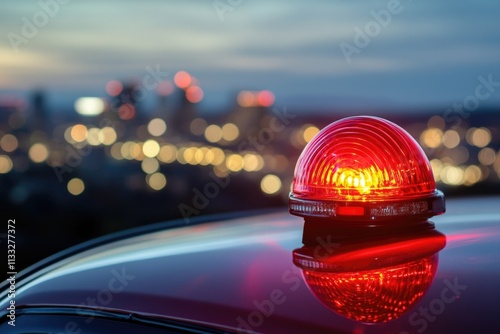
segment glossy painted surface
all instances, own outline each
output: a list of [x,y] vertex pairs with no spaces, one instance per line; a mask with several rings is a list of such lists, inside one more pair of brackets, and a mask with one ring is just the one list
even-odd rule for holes
[[[124,310],[130,312],[190,319],[218,326],[228,326],[258,332],[287,333],[474,333],[486,329],[494,334],[500,327],[497,321],[500,306],[500,197],[448,200],[446,214],[432,219],[438,231],[446,236],[446,245],[436,256],[427,254],[416,267],[405,267],[425,271],[423,276],[404,274],[404,262],[385,263],[386,267],[392,265],[399,271],[398,291],[417,291],[400,298],[405,310],[393,314],[394,320],[372,323],[357,321],[344,312],[335,312],[316,297],[319,291],[311,291],[311,275],[305,281],[303,272],[293,262],[293,250],[301,247],[303,220],[285,212],[185,227],[143,235],[101,246],[64,260],[45,269],[43,274],[27,278],[28,283],[17,282],[16,305],[69,305]],[[369,291],[379,290],[394,271],[387,271],[381,274],[379,265],[371,269],[379,279],[368,280],[363,267],[347,269],[349,274],[336,282],[351,282],[348,289],[336,288],[333,302],[346,303],[355,299],[356,313],[368,307]],[[371,297],[370,304],[380,310],[383,306]],[[352,282],[364,278],[363,285]],[[3,299],[0,306],[5,311],[6,305]],[[85,327],[85,318],[82,318],[81,328]],[[375,254],[374,260],[385,255]],[[413,263],[419,259],[411,259],[408,263]]]

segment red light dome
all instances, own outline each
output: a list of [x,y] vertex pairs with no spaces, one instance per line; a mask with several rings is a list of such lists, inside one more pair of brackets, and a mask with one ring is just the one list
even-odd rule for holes
[[296,165],[292,192],[290,196],[290,213],[302,216],[344,218],[363,220],[387,219],[399,216],[413,216],[428,217],[443,213],[445,209],[443,194],[437,190],[429,162],[419,144],[404,129],[393,123],[379,117],[357,116],[342,119],[331,124],[319,132],[307,145],[300,156]]

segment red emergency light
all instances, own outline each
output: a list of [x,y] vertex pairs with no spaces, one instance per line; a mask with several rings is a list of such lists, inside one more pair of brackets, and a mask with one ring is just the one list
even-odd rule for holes
[[421,219],[445,213],[444,194],[437,189],[428,159],[418,143],[403,129],[397,125],[382,118],[367,116],[355,116],[339,120],[322,129],[305,147],[296,164],[292,191],[289,198],[289,209],[292,214],[308,218],[352,221],[386,221],[401,217]]

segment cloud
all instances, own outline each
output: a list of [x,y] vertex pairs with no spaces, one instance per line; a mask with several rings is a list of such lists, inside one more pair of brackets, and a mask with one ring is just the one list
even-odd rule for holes
[[[36,2],[4,2],[4,10],[0,12],[0,67],[2,71],[1,88],[28,88],[34,84],[45,83],[56,89],[91,89],[103,86],[107,80],[143,76],[146,67],[158,64],[164,69],[173,72],[184,68],[201,78],[208,100],[212,94],[220,94],[226,79],[226,90],[232,90],[234,85],[271,86],[275,90],[285,92],[327,92],[326,86],[344,87],[357,87],[360,81],[371,87],[391,87],[395,73],[400,78],[399,95],[413,101],[424,97],[414,96],[413,88],[404,84],[425,73],[425,79],[439,81],[442,75],[468,76],[472,73],[481,74],[486,67],[493,71],[499,68],[499,25],[495,14],[500,8],[500,2],[488,2],[484,9],[464,1],[462,9],[450,8],[440,3],[402,2],[405,9],[390,22],[350,64],[346,62],[339,47],[340,42],[353,42],[355,27],[363,27],[373,18],[369,11],[384,9],[388,2],[384,0],[367,3],[339,1],[319,1],[312,3],[294,0],[288,1],[243,1],[220,20],[210,0],[191,2],[182,1],[93,1],[72,1],[65,5],[35,37],[22,47],[19,55],[13,52],[6,37],[8,31],[20,31],[23,17],[31,17],[39,8]],[[427,100],[445,98],[437,93],[425,96]],[[379,93],[390,99],[392,94],[381,89]],[[354,80],[352,86],[344,85],[347,80]],[[351,96],[360,93],[353,90]]]

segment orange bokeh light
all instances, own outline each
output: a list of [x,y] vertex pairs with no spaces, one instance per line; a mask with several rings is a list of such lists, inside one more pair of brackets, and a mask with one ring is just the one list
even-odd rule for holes
[[164,96],[170,95],[173,92],[174,88],[174,87],[171,81],[161,81],[157,87],[157,91],[159,95]]
[[198,86],[190,86],[186,91],[186,97],[189,102],[194,103],[199,103],[203,98],[204,94],[202,89]]
[[176,86],[182,89],[187,89],[185,88],[189,87],[192,82],[192,78],[190,74],[185,71],[180,71],[176,73],[174,77],[174,82]]
[[260,92],[259,92],[257,96],[257,100],[259,105],[264,107],[268,107],[274,104],[275,98],[274,94],[270,91],[268,90],[264,90]]
[[133,118],[134,117],[136,113],[136,109],[132,104],[128,103],[121,105],[118,109],[118,115],[121,119],[125,120],[129,120]]
[[249,107],[254,105],[255,103],[254,93],[247,91],[243,91],[239,93],[237,98],[238,104],[242,107]]
[[242,107],[269,107],[274,104],[275,99],[274,94],[268,90],[264,90],[262,91],[242,91],[238,94],[237,99],[238,104]]
[[112,80],[107,83],[105,88],[107,93],[111,96],[114,96],[112,97],[119,95],[123,90],[123,86],[121,82],[116,80]]

